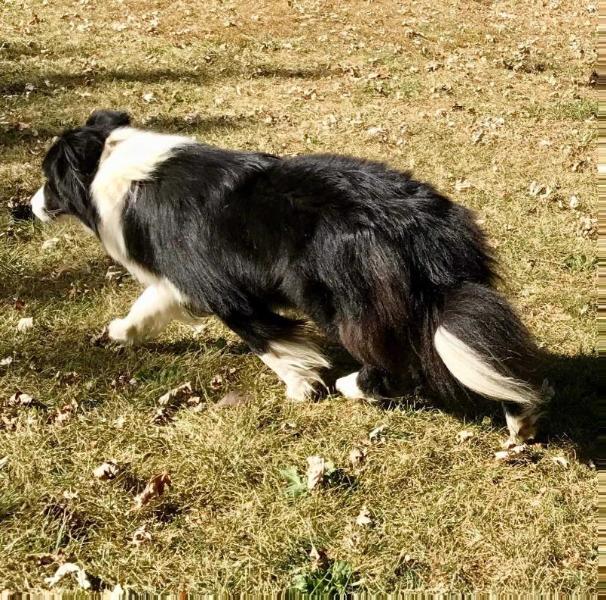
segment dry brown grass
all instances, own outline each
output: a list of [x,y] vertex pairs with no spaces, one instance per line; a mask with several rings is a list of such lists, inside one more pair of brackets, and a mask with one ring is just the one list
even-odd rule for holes
[[[47,408],[23,408],[0,432],[0,457],[9,457],[0,471],[0,588],[40,588],[57,564],[39,565],[40,554],[62,552],[107,586],[120,584],[138,590],[275,591],[303,581],[313,586],[325,575],[326,590],[479,589],[590,591],[596,584],[596,478],[587,463],[594,431],[590,409],[597,396],[595,246],[592,236],[579,233],[580,220],[596,212],[594,170],[596,95],[589,82],[595,60],[592,37],[597,18],[590,2],[350,2],[291,1],[287,2],[35,1],[5,1],[0,9],[0,225],[0,358],[13,357],[12,365],[0,367],[0,399],[6,403],[17,388],[36,396]],[[119,354],[89,345],[89,336],[112,318],[125,312],[136,293],[135,283],[104,280],[109,263],[96,243],[75,227],[58,225],[49,230],[9,219],[8,202],[26,200],[40,183],[40,161],[51,137],[64,126],[79,124],[97,107],[127,108],[138,122],[161,130],[186,132],[212,144],[285,153],[331,151],[382,159],[413,172],[477,211],[498,250],[509,293],[544,348],[553,354],[547,369],[558,393],[547,426],[551,441],[530,463],[505,466],[492,458],[504,434],[498,410],[465,423],[449,411],[410,402],[389,410],[334,398],[315,404],[289,405],[275,377],[213,320],[199,336],[177,325],[154,344]],[[212,404],[228,389],[250,390],[254,401],[241,407],[197,412],[181,409],[170,426],[150,424],[158,396],[189,379]],[[288,498],[281,470],[294,465],[301,474],[313,453],[331,459],[346,475],[339,484],[296,498]],[[133,497],[150,476],[167,469],[174,484],[161,499],[141,512],[131,512]],[[385,441],[369,446],[367,463],[358,471],[348,465],[348,452],[380,424],[388,425]],[[109,457],[129,467],[112,482],[95,481],[91,471]],[[49,421],[55,409],[73,400],[79,405],[64,427]],[[312,575],[308,554],[312,544],[334,562]],[[373,513],[374,527],[358,528],[353,523],[363,504]],[[131,535],[145,523],[152,542],[135,548]],[[17,335],[15,325],[22,316],[34,316],[34,329]],[[213,390],[209,381],[218,372],[227,374],[224,389]],[[59,237],[56,249],[42,253],[39,246],[49,237]],[[527,192],[533,180],[551,191],[535,197]],[[136,385],[111,384],[122,374],[138,379]],[[464,427],[475,435],[460,445],[455,436]],[[560,455],[571,461],[567,469],[551,460]],[[77,381],[58,375],[76,371]]]

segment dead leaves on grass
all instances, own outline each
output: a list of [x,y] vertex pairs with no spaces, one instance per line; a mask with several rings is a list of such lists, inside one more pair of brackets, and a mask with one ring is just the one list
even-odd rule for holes
[[[47,407],[31,395],[18,389],[13,395],[0,403],[0,429],[4,429],[10,431],[14,431],[17,427],[20,413],[25,410],[30,409],[44,409]],[[33,416],[29,415],[27,420],[31,420]]]
[[[138,511],[145,507],[153,500],[162,496],[165,492],[172,484],[172,479],[168,471],[164,470],[150,478],[142,491],[134,497],[132,511]],[[125,489],[141,489],[138,478],[127,471],[127,465],[120,465],[114,460],[107,460],[93,470],[93,474],[95,478],[101,481],[111,481],[120,477],[124,479],[125,483]]]
[[[187,382],[169,391],[158,399],[158,406],[152,418],[153,424],[163,425],[171,421],[178,410],[183,407],[189,408],[194,412],[200,412],[209,408],[208,404],[203,400],[200,394],[193,389],[191,383]],[[222,409],[244,405],[250,402],[253,398],[248,394],[235,391],[229,391],[219,401],[212,405],[212,409]],[[223,370],[224,374],[217,374],[212,377],[209,384],[212,390],[216,391],[226,387],[227,379],[237,371],[233,368]]]
[[561,467],[565,469],[569,468],[570,464],[567,458],[563,456],[556,456],[551,458],[552,462]]
[[65,425],[72,419],[76,412],[79,406],[75,400],[71,400],[71,401],[57,408],[49,420],[56,425],[61,426]]
[[371,513],[365,505],[361,508],[360,512],[356,518],[355,522],[357,526],[362,527],[366,527],[372,525],[373,521]]
[[312,455],[307,458],[307,469],[304,477],[300,477],[297,467],[293,466],[281,470],[280,474],[285,478],[289,485],[285,491],[285,494],[290,497],[298,497],[312,492],[316,490],[330,487],[345,486],[351,486],[355,485],[355,477],[348,473],[343,469],[336,467],[333,462],[318,455]]
[[462,430],[457,434],[456,438],[458,443],[461,444],[465,442],[474,436],[474,432],[467,430]]
[[19,390],[18,390],[8,399],[8,405],[11,407],[29,407],[34,405],[37,401],[30,395]]
[[355,469],[362,467],[366,460],[367,452],[368,452],[366,448],[358,446],[356,446],[349,452],[348,458],[350,465]]
[[152,537],[151,533],[147,529],[147,525],[143,524],[138,528],[134,532],[130,543],[136,547],[139,547],[152,541]]
[[307,489],[311,491],[317,486],[325,480],[325,478],[335,471],[334,463],[330,462],[319,456],[315,455],[307,458],[308,467],[306,475],[307,481]]
[[285,492],[288,497],[299,497],[323,485],[327,484],[330,477],[337,471],[333,463],[320,456],[315,455],[307,458],[308,467],[306,472],[305,479],[300,476],[296,467],[294,466],[281,470],[280,473],[288,482],[288,486]]
[[87,590],[91,588],[91,583],[85,571],[75,563],[65,563],[60,566],[52,577],[45,578],[45,583],[50,587],[52,587],[58,583],[68,574],[74,574],[77,582],[80,588]]
[[162,425],[171,421],[175,413],[184,405],[189,407],[196,411],[203,410],[205,406],[200,396],[195,393],[190,382],[187,382],[179,386],[170,390],[158,399],[158,407],[152,417],[152,422],[158,425]]
[[150,501],[163,495],[165,489],[172,485],[172,479],[167,471],[164,471],[151,478],[142,492],[135,497],[134,501],[134,505],[132,510],[136,511],[141,509],[145,506],[150,503]]
[[239,406],[247,404],[253,399],[249,394],[245,394],[237,392],[228,392],[224,397],[215,404],[213,406],[214,409],[220,409]]
[[111,480],[116,478],[120,472],[120,467],[114,460],[110,460],[103,463],[99,466],[93,470],[93,475],[98,479],[102,481]]
[[507,449],[500,451],[494,453],[495,460],[514,465],[518,465],[534,463],[538,462],[543,455],[543,447],[539,444],[528,445],[529,444],[523,444],[515,445]]

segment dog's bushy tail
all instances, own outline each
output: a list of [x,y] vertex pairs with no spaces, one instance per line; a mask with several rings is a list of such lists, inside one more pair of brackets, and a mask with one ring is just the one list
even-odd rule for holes
[[428,362],[432,372],[425,374],[440,394],[452,395],[458,385],[485,397],[504,402],[509,426],[513,436],[523,438],[532,437],[542,402],[541,395],[533,383],[537,354],[536,348],[529,333],[507,301],[495,290],[486,285],[466,283],[447,295],[442,309],[436,314],[430,327],[425,345],[426,353],[432,355]]

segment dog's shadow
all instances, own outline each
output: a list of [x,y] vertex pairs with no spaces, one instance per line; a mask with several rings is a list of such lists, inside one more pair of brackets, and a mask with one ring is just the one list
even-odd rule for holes
[[[538,373],[553,390],[545,408],[544,415],[541,420],[538,442],[572,444],[580,461],[596,457],[598,428],[597,410],[599,381],[599,357],[592,355],[571,356],[545,353],[541,358]],[[433,397],[421,388],[418,395],[384,400],[378,404],[384,411],[396,410],[421,404],[442,410],[466,422],[481,422],[487,415],[497,424],[506,425],[500,403],[477,397],[463,398],[455,401],[446,401]],[[334,367],[325,379],[330,391],[334,392],[334,383],[337,378],[357,370],[359,366],[343,349],[335,345],[330,345],[326,350]]]

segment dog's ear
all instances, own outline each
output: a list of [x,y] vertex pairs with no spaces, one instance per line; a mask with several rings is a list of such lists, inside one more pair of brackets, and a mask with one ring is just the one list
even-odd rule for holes
[[86,122],[86,127],[94,127],[109,132],[116,128],[130,125],[131,121],[130,117],[126,112],[107,110],[96,110],[91,114]]

